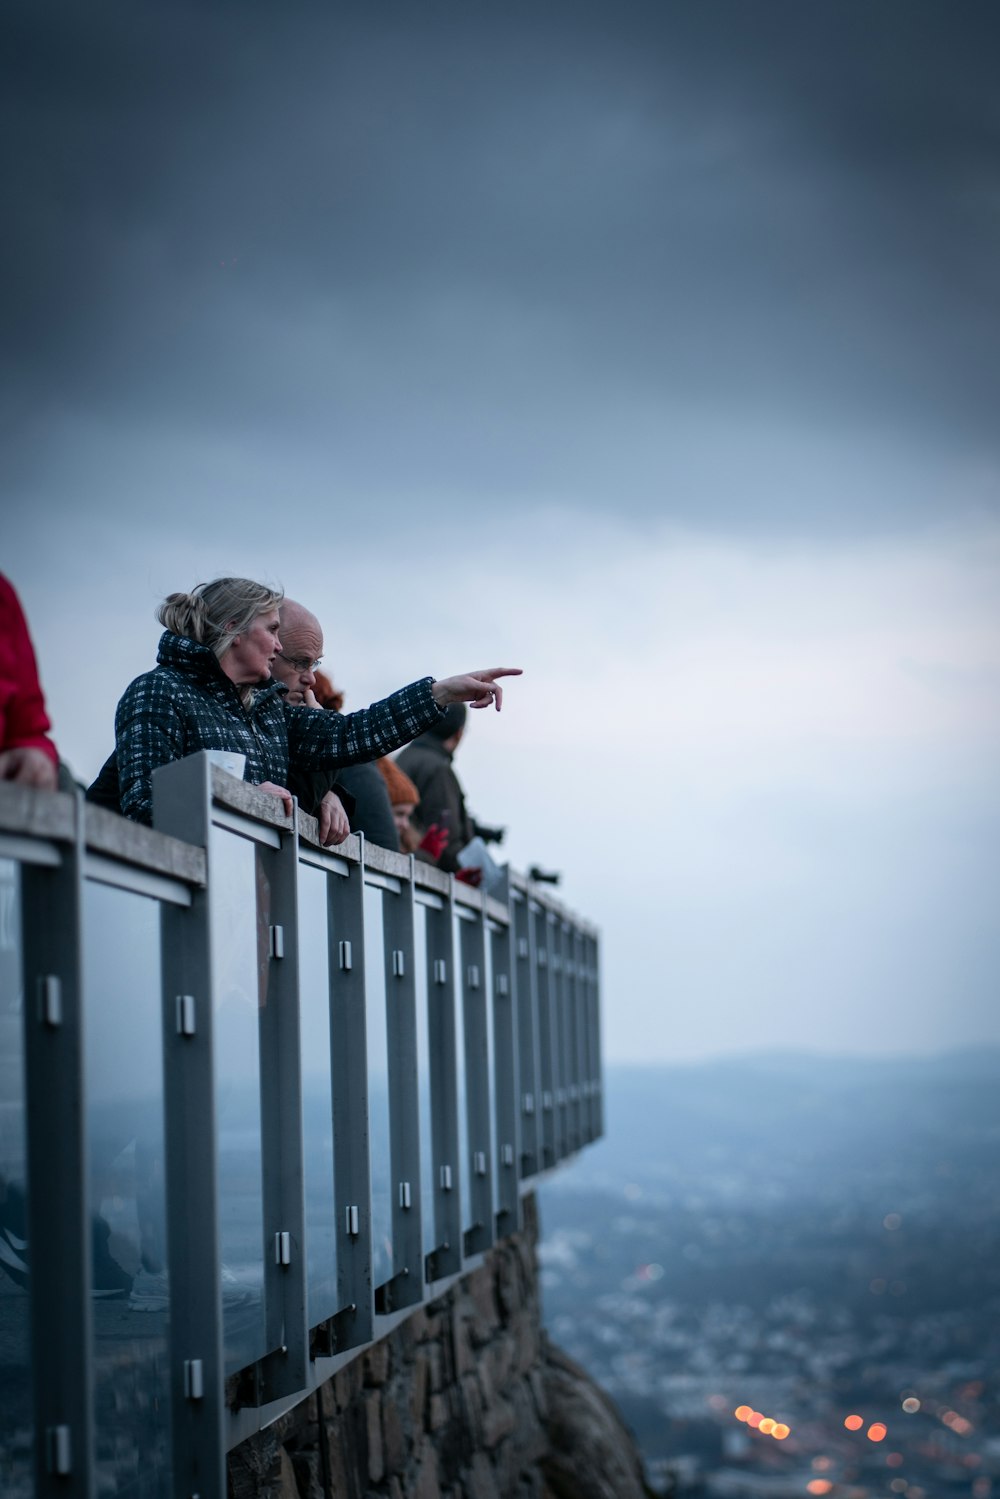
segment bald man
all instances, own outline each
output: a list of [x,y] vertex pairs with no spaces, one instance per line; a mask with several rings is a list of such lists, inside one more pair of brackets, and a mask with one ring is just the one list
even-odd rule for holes
[[[323,653],[324,643],[322,628],[316,616],[299,602],[286,598],[279,608],[281,651],[272,664],[272,676],[287,688],[285,699],[292,706],[305,705],[326,712],[315,699],[316,671]],[[385,781],[374,763],[337,768],[335,786],[345,789],[353,805],[346,807],[344,823],[349,830],[363,832],[367,839],[392,850],[398,850],[399,844]],[[313,802],[318,805],[321,824],[328,819],[340,834],[342,826],[333,803],[336,794],[328,790],[330,779],[321,772],[303,772],[300,777],[308,783]],[[303,804],[310,799],[304,787],[296,789]]]

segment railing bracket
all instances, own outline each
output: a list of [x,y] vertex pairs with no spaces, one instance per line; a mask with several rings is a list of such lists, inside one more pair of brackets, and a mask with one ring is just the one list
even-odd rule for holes
[[46,1455],[48,1472],[57,1476],[69,1476],[72,1471],[72,1455],[71,1432],[69,1425],[61,1424],[46,1428]]
[[[44,975],[38,979],[39,1020],[45,1026],[55,1029],[62,1025],[62,1000],[61,983],[58,975]],[[61,1427],[53,1427],[53,1431],[63,1430]]]
[[185,1396],[188,1400],[197,1401],[204,1398],[204,1378],[203,1361],[199,1359],[185,1360],[184,1367],[184,1386]]
[[192,994],[176,995],[176,1032],[182,1036],[192,1036],[196,1033],[195,999]]

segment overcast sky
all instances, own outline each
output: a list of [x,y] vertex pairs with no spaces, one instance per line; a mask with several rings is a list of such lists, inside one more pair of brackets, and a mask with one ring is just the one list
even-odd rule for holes
[[87,778],[111,748],[114,705],[128,679],[153,664],[162,594],[227,571],[280,582],[323,618],[329,662],[355,708],[415,675],[512,662],[526,667],[500,719],[476,716],[458,762],[475,812],[508,825],[511,859],[561,868],[566,900],[603,927],[607,1055],[614,1060],[673,1059],[776,1046],[884,1053],[1000,1041],[996,891],[1000,882],[1000,326],[1000,14],[994,4],[838,3],[399,4],[10,4],[0,66],[0,129],[8,146],[2,235],[4,539],[0,561],[28,608],[61,752]]

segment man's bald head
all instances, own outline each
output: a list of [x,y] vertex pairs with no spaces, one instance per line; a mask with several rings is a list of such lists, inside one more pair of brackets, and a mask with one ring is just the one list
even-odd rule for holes
[[318,664],[323,652],[323,636],[321,627],[315,615],[298,602],[285,598],[279,608],[281,653],[276,657],[272,667],[272,675],[288,687],[286,701],[293,704],[301,704],[306,690],[315,687],[314,664]]

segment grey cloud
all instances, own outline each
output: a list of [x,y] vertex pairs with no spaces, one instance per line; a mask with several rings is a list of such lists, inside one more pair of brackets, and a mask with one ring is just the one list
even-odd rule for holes
[[[991,75],[1000,23],[990,5],[683,5],[423,6],[109,5],[96,10],[17,8],[2,125],[19,150],[5,195],[19,206],[7,249],[6,371],[18,474],[32,472],[40,437],[66,414],[188,441],[267,438],[276,468],[290,448],[375,493],[415,482],[444,493],[552,493],[581,502],[735,524],[749,503],[756,523],[794,521],[795,498],[769,494],[766,464],[741,487],[714,477],[714,454],[691,433],[758,424],[763,435],[798,426],[897,444],[901,452],[994,460],[1000,278],[994,173],[1000,114]],[[843,502],[845,524],[897,519],[921,508],[919,495],[886,488],[879,506]]]

